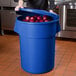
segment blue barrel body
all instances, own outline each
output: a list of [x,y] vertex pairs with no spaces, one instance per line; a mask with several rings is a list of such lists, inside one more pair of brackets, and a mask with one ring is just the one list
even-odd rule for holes
[[[20,49],[21,63],[21,67],[22,67],[24,71],[34,74],[39,74],[48,72],[54,68],[54,64],[55,58],[54,59],[55,55],[55,36],[58,31],[60,31],[59,20],[55,18],[53,19],[56,19],[50,22],[42,22],[40,23],[36,22],[38,23],[28,22],[23,22],[22,20],[24,16],[23,15],[18,17],[17,16],[16,21],[14,31],[18,33],[19,34],[20,42]],[[26,14],[24,15],[31,15],[28,13]]]

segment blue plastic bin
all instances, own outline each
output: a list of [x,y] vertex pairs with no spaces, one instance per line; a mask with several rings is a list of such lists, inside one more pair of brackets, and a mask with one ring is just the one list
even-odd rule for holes
[[[19,35],[20,43],[20,47],[21,63],[21,67],[22,67],[24,71],[34,74],[38,74],[45,73],[50,71],[54,68],[55,54],[55,37],[56,33],[60,31],[59,18],[59,16],[55,14],[53,14],[43,10],[31,9],[21,9],[20,14],[22,15],[18,17],[17,16],[16,21],[14,31],[18,33]],[[36,22],[37,23],[31,22],[23,22],[22,20],[25,16],[29,15],[31,16],[36,14],[45,15],[47,15],[53,18],[53,20],[49,22],[40,22],[42,23]]]

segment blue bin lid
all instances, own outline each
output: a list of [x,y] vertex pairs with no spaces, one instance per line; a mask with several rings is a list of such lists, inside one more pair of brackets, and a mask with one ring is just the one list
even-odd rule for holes
[[56,14],[49,12],[45,10],[34,9],[24,8],[20,8],[18,12],[17,10],[17,14],[21,15],[25,15],[27,13],[25,12],[30,13],[38,14],[47,15],[53,17],[55,19],[59,19],[59,16]]

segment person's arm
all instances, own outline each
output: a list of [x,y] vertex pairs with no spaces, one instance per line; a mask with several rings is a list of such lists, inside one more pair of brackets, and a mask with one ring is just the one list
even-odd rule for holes
[[49,12],[51,12],[55,14],[57,14],[52,10],[56,8],[56,5],[54,4],[55,0],[49,0],[50,4],[49,8]]
[[20,9],[18,8],[23,8],[23,0],[19,0],[18,3],[19,4],[15,7],[15,11],[18,11]]
[[50,7],[48,7],[52,10],[56,8],[56,5],[54,4],[55,0],[49,0],[50,4]]

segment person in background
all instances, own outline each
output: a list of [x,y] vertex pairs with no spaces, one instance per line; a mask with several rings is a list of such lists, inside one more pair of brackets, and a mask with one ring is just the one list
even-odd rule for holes
[[[49,0],[50,6],[48,9],[48,0],[27,0],[28,1],[27,6],[29,8],[40,9],[44,10],[48,10],[53,13],[56,13],[52,11],[54,10],[53,9],[57,6],[54,5],[54,0]],[[15,7],[15,11],[19,11],[19,8],[25,8],[23,6],[24,0],[19,0],[18,3],[19,4]],[[25,1],[26,1],[26,0],[25,0]]]

